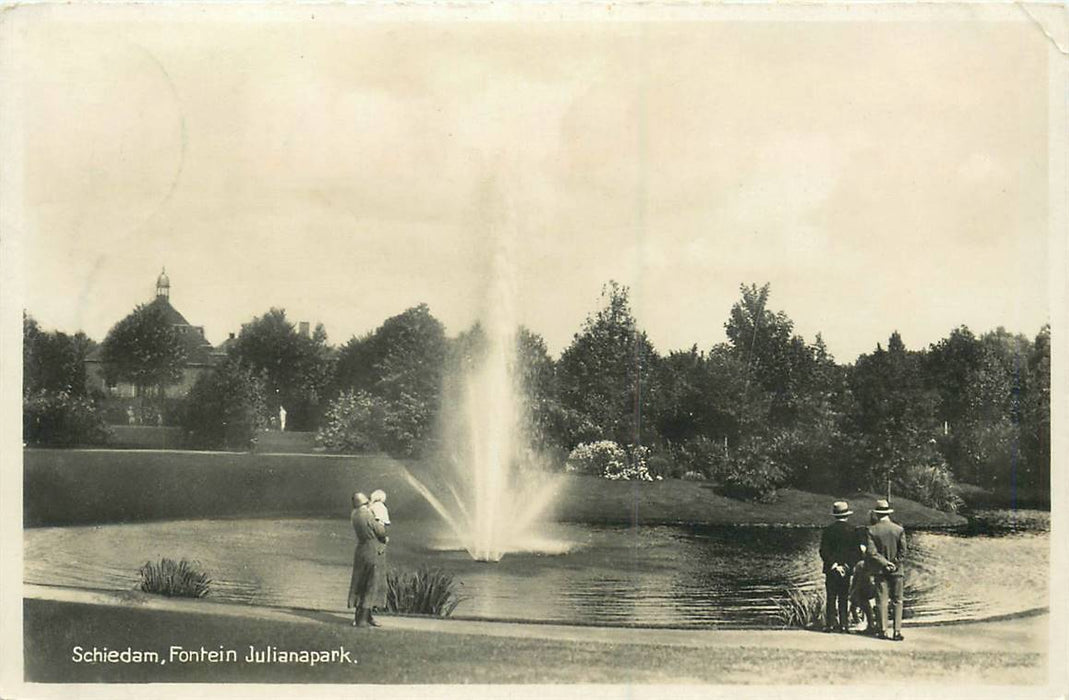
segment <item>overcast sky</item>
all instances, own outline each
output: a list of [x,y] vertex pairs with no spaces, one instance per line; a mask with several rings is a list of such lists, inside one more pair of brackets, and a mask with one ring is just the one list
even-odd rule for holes
[[659,351],[718,343],[740,283],[772,283],[771,308],[786,311],[807,341],[820,331],[837,359],[850,362],[898,329],[909,348],[924,347],[963,323],[980,333],[1000,325],[1032,335],[1048,320],[1047,44],[1030,24],[1022,23],[737,23],[343,24],[312,19],[312,9],[297,22],[30,23],[18,53],[24,82],[26,308],[47,328],[84,331],[98,340],[137,303],[151,301],[156,275],[166,265],[175,306],[216,343],[274,305],[294,320],[322,321],[335,344],[373,329],[387,317],[424,301],[453,335],[471,324],[483,309],[490,252],[508,239],[519,321],[543,335],[555,355],[568,344],[610,278],[632,286],[635,314]]

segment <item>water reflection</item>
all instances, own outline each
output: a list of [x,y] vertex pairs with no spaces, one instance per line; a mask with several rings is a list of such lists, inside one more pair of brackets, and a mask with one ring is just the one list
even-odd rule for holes
[[[396,522],[391,533],[390,565],[409,570],[426,563],[453,572],[466,599],[457,609],[456,615],[596,623],[716,627],[768,625],[776,599],[789,587],[822,587],[816,530],[759,528],[601,527],[557,524],[547,535],[569,544],[561,555],[511,554],[495,565],[472,561],[466,552],[450,548],[435,522]],[[213,578],[212,598],[237,602],[341,610],[347,590],[353,538],[346,521],[302,519],[284,520],[247,519],[32,529],[25,531],[25,581],[35,583],[122,590],[136,587],[138,566],[161,557],[196,559]],[[907,570],[906,611],[915,620],[939,621],[983,618],[1047,605],[1049,534],[1025,533],[1001,537],[913,533]]]

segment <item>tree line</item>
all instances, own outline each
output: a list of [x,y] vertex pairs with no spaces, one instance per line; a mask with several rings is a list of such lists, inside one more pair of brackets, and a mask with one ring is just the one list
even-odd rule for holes
[[[962,325],[924,350],[908,350],[897,332],[849,365],[835,362],[819,334],[810,343],[797,334],[787,313],[770,308],[770,285],[744,284],[724,323],[727,342],[660,354],[636,322],[627,288],[611,281],[603,289],[601,301],[558,358],[551,357],[541,336],[525,327],[516,332],[516,365],[531,442],[561,462],[578,446],[608,440],[647,462],[651,473],[667,478],[711,479],[729,495],[768,499],[784,486],[839,492],[848,489],[895,490],[941,508],[956,508],[955,480],[987,487],[1050,490],[1050,326],[1032,338],[998,329],[977,335]],[[451,406],[450,382],[483,353],[487,340],[478,324],[451,339],[425,303],[385,320],[380,327],[334,348],[321,324],[304,336],[275,308],[243,325],[216,371],[199,379],[185,401],[181,421],[194,445],[244,448],[284,405],[289,429],[317,431],[322,446],[338,451],[383,451],[413,459],[434,449],[441,417]],[[176,342],[148,307],[140,307],[110,331],[100,351],[114,377],[145,387],[167,384],[180,374],[181,354],[167,350]],[[43,333],[29,316],[23,320],[26,401],[64,394],[92,407],[81,361],[94,344],[82,334]]]

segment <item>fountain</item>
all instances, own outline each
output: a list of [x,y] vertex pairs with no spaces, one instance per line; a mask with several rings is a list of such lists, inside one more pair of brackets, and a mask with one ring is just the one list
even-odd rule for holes
[[443,450],[437,462],[448,469],[440,476],[435,490],[406,472],[409,483],[425,498],[449,526],[457,545],[479,561],[498,561],[508,552],[561,553],[568,545],[547,538],[538,529],[559,488],[560,478],[546,471],[527,434],[522,387],[518,371],[518,345],[511,236],[500,233],[491,263],[486,309],[481,322],[469,335],[473,351],[469,360],[448,383],[444,391]]

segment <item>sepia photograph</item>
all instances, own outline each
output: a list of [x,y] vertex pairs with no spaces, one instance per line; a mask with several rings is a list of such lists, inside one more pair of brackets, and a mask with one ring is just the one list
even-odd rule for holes
[[242,696],[645,696],[827,697],[830,692],[899,697],[1058,697],[1066,695],[1065,388],[1067,19],[1058,4],[839,5],[66,3],[6,5],[0,19],[0,243],[2,255],[2,697],[22,698]]

